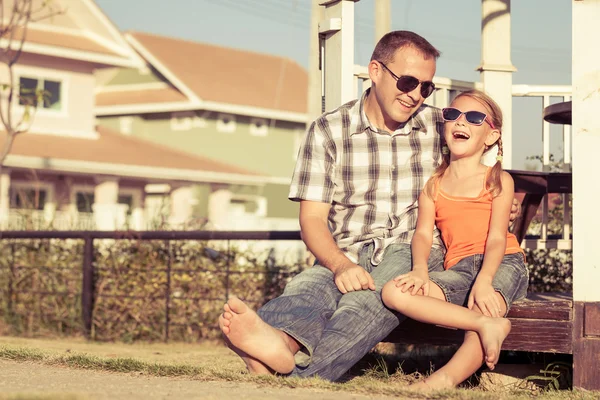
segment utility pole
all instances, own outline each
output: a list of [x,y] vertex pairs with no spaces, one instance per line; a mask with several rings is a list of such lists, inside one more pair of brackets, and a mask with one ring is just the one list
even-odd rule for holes
[[383,36],[391,30],[391,0],[375,0],[375,43],[377,43],[381,38]]

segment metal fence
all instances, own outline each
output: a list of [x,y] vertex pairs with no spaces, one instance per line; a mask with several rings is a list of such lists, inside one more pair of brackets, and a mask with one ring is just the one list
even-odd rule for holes
[[[154,297],[152,301],[164,301],[164,308],[159,317],[164,319],[164,339],[169,341],[169,334],[172,323],[173,300],[182,301],[193,297],[174,297],[172,289],[172,277],[186,269],[172,267],[175,261],[173,241],[192,241],[205,242],[220,241],[225,244],[219,251],[212,251],[213,256],[218,255],[221,260],[217,267],[221,269],[225,279],[222,297],[210,297],[212,301],[226,300],[230,292],[231,274],[241,273],[233,268],[234,258],[231,251],[231,242],[236,241],[262,241],[301,240],[300,232],[296,231],[196,231],[192,232],[182,231],[113,231],[5,231],[0,233],[0,243],[8,246],[11,255],[5,256],[4,264],[10,270],[8,275],[13,277],[19,265],[15,265],[16,244],[22,240],[40,240],[51,239],[83,241],[83,246],[74,246],[81,254],[80,293],[68,293],[72,296],[80,295],[81,319],[83,332],[88,338],[92,334],[94,322],[94,307],[99,295],[97,281],[99,270],[97,263],[98,245],[104,242],[135,241],[141,242],[150,241],[159,241],[164,243],[166,262],[166,282],[161,282],[160,292],[165,291]],[[23,292],[32,293],[42,296],[54,295],[58,296],[67,294],[44,291],[35,292],[36,284],[20,288]],[[9,281],[6,292],[9,306],[15,290]],[[125,298],[134,297],[129,293],[101,295],[100,296]],[[264,270],[258,271],[245,271],[244,273],[265,274]],[[36,268],[60,268],[60,266],[39,266]],[[202,300],[202,297],[194,297],[195,301]]]

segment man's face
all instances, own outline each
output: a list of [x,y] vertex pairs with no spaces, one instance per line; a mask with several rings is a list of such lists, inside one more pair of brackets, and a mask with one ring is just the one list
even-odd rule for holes
[[397,80],[392,73],[398,77],[407,76],[412,76],[421,82],[430,82],[435,74],[436,68],[436,62],[433,57],[426,59],[420,51],[408,46],[396,51],[393,61],[383,65],[375,60],[370,62],[371,78],[375,84],[375,95],[382,112],[386,125],[396,123],[396,125],[406,122],[417,110],[423,103],[425,99],[421,93],[422,83],[409,92],[403,92],[397,88]]

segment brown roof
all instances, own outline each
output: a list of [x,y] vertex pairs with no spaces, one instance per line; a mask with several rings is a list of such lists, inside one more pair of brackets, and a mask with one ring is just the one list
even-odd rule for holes
[[96,106],[110,106],[117,105],[140,104],[146,104],[187,101],[187,97],[174,88],[167,87],[166,88],[141,90],[133,90],[111,91],[97,93],[95,98]]
[[[26,43],[32,43],[51,46],[67,48],[70,49],[121,57],[123,56],[116,53],[82,34],[78,35],[61,32],[54,32],[29,28],[27,28]],[[15,40],[20,40],[22,37],[22,28],[15,31]]]
[[308,76],[306,71],[295,62],[285,58],[269,55],[143,33],[134,32],[130,35],[137,41],[202,100],[224,103],[303,113],[307,111]]
[[[14,142],[11,154],[25,156],[45,158],[87,161],[114,164],[120,164],[162,168],[183,169],[235,174],[258,175],[252,172],[227,164],[155,144],[148,141],[127,136],[98,125],[97,130],[99,134],[99,139],[89,139],[51,135],[26,133],[19,136]],[[2,144],[6,138],[6,132],[0,132]]]

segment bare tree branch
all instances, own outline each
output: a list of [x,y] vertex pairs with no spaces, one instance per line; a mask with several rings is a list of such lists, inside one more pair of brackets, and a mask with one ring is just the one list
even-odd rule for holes
[[[5,22],[5,5],[4,0],[0,0],[0,38],[2,42],[0,46],[0,64],[4,64],[8,71],[8,83],[0,83],[0,121],[6,133],[6,139],[0,152],[0,175],[7,156],[12,148],[15,138],[30,128],[38,106],[43,103],[43,97],[36,89],[34,95],[27,95],[20,86],[20,82],[15,82],[13,67],[20,59],[27,38],[28,24],[62,14],[66,11],[58,7],[54,7],[53,0],[44,0],[39,7],[34,8],[32,0],[13,0],[9,18]],[[25,105],[22,115],[16,121],[13,116],[15,104],[20,102]]]

